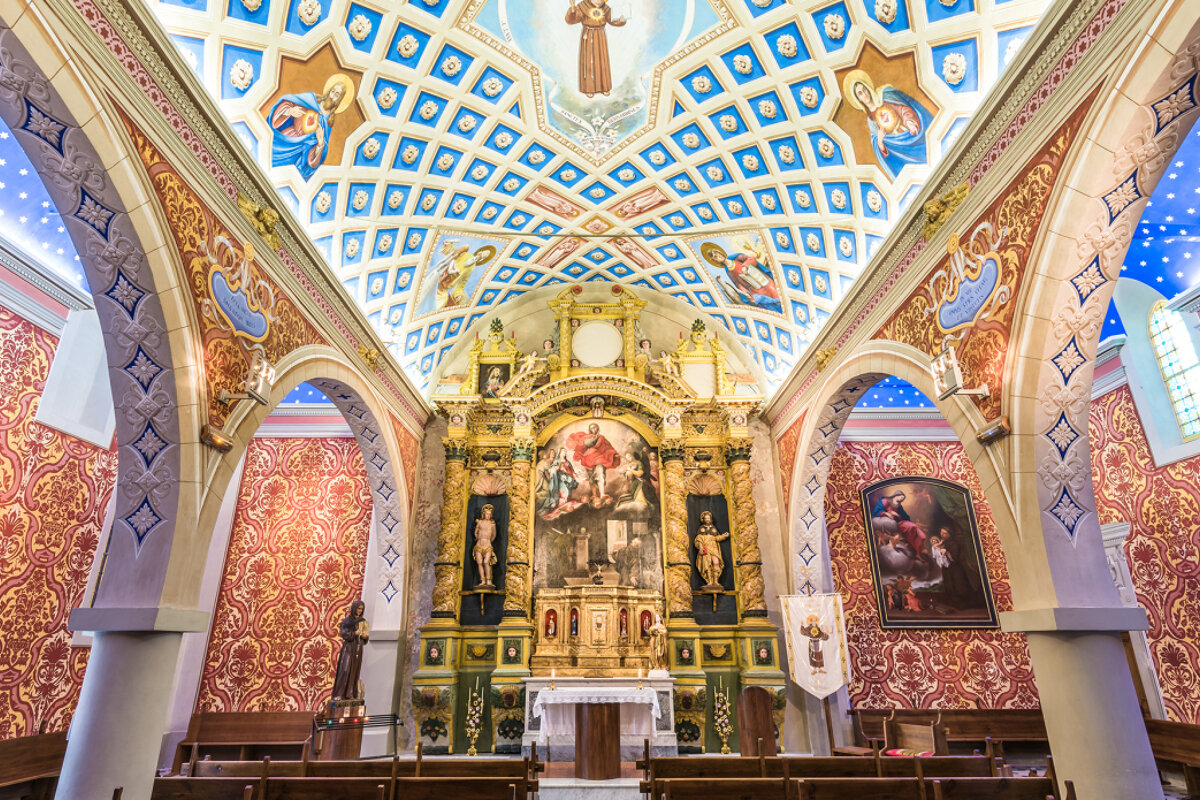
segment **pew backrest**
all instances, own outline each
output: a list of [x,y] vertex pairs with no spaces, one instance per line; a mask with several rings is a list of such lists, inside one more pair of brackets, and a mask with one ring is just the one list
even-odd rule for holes
[[1054,797],[1056,790],[1051,780],[1047,778],[968,777],[940,779],[931,781],[933,787],[932,800],[1045,800],[1049,797]]
[[765,778],[679,778],[656,780],[656,792],[652,800],[714,800],[718,797],[722,800],[793,800],[794,796],[788,781],[783,779]]
[[235,777],[211,777],[203,778],[181,777],[166,777],[155,779],[150,800],[243,800],[246,786],[250,786],[256,793],[259,781]]
[[795,781],[795,790],[793,796],[801,800],[926,800],[922,790],[922,781],[915,778],[810,778]]

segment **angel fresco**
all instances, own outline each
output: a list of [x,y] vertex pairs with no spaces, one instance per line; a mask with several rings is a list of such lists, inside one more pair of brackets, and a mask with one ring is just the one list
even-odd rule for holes
[[569,25],[581,24],[581,33],[579,53],[579,91],[590,98],[597,94],[608,96],[613,89],[606,30],[606,26],[623,27],[627,21],[624,17],[614,19],[607,0],[580,0],[572,3],[566,13],[565,20]]
[[325,160],[328,154],[330,138],[336,115],[345,111],[354,100],[355,88],[350,76],[338,72],[327,79],[320,95],[310,92],[284,95],[272,108],[268,120],[273,131],[272,146],[272,166],[294,165],[304,180],[309,180]]
[[877,90],[865,70],[855,69],[848,73],[843,82],[844,96],[852,107],[861,110],[866,114],[872,145],[877,161],[893,181],[906,164],[924,164],[928,162],[926,139],[928,127],[933,117],[932,113],[919,102],[904,92],[890,85],[884,85]]
[[700,245],[700,254],[714,269],[712,274],[731,302],[748,305],[777,313],[783,313],[780,292],[769,267],[769,257],[760,237],[753,240],[743,238],[734,243],[739,252],[726,252],[725,248],[715,242],[706,242]]

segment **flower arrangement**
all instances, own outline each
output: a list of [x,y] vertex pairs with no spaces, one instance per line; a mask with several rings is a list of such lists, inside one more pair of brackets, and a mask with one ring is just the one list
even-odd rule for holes
[[730,716],[730,705],[727,693],[724,689],[722,679],[720,687],[714,698],[714,732],[721,738],[721,754],[726,755],[732,753],[727,742],[733,731]]
[[468,748],[467,755],[472,757],[477,755],[476,743],[479,736],[482,721],[483,705],[483,699],[479,689],[477,677],[475,689],[468,694],[466,711],[465,730],[470,743]]

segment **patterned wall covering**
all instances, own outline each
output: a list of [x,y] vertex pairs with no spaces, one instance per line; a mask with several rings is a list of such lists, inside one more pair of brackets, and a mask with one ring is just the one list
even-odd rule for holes
[[1037,708],[1038,698],[1024,636],[993,631],[963,630],[882,631],[879,626],[859,493],[860,488],[881,479],[905,475],[920,475],[954,481],[968,487],[975,498],[979,530],[998,612],[1012,609],[1007,569],[995,524],[975,473],[959,442],[858,442],[838,444],[829,475],[825,504],[835,588],[843,595],[853,678],[849,697],[856,708]]
[[796,454],[805,414],[801,414],[777,441],[777,446],[783,494],[783,505],[786,513],[790,507],[791,486],[795,467]]
[[48,733],[67,729],[77,700],[87,658],[87,649],[71,647],[66,622],[71,609],[81,603],[117,475],[117,455],[33,422],[58,339],[0,307],[0,633],[0,740],[36,733],[44,722]]
[[361,452],[354,439],[270,438],[252,440],[249,446],[197,704],[197,711],[314,710],[330,690],[338,647],[335,628],[353,600],[361,597],[372,506]]
[[1089,420],[1092,472],[1100,523],[1131,522],[1132,531],[1124,546],[1139,604],[1147,610],[1150,626],[1147,636],[1169,719],[1200,724],[1200,616],[1196,610],[1196,598],[1200,591],[1200,500],[1195,491],[1200,482],[1200,457],[1191,457],[1160,468],[1155,466],[1129,387],[1123,386],[1092,401]]

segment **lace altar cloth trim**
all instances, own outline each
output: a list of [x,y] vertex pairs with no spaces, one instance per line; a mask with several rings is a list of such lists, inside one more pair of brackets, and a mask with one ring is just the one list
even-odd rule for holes
[[615,687],[569,687],[558,689],[545,689],[539,692],[533,706],[533,716],[542,717],[543,706],[551,704],[611,703],[651,705],[653,719],[658,719],[662,713],[657,694],[654,690],[649,688]]

